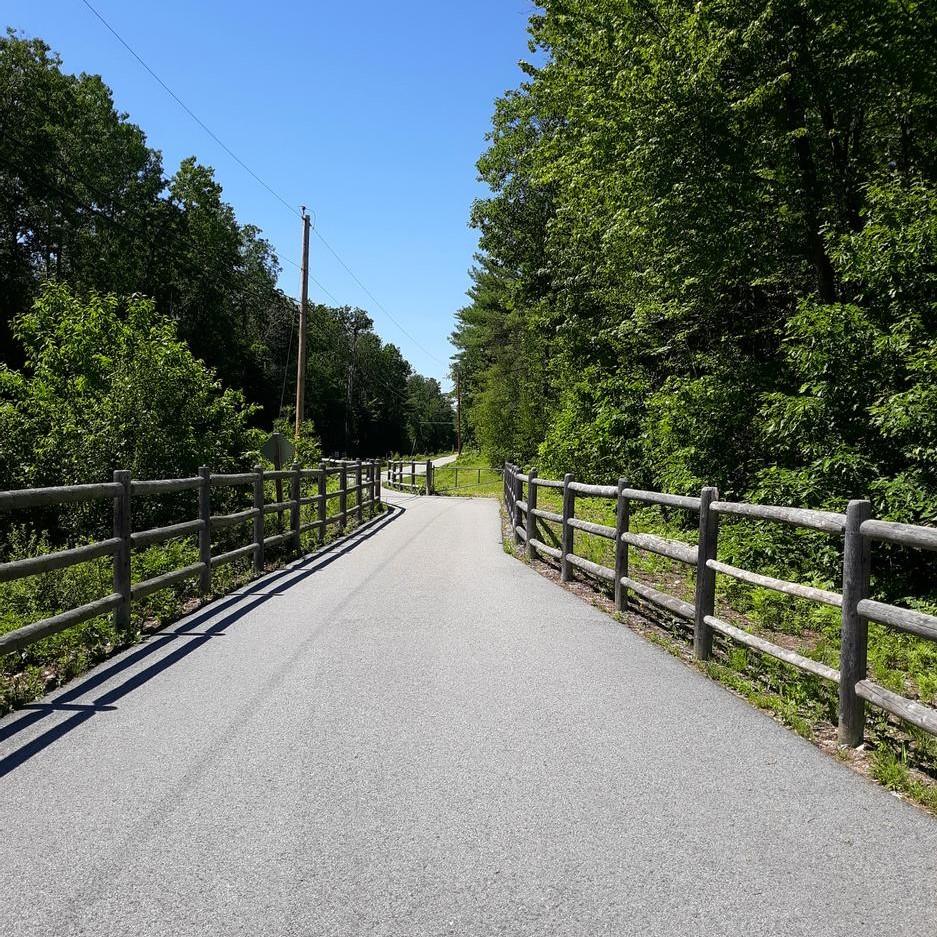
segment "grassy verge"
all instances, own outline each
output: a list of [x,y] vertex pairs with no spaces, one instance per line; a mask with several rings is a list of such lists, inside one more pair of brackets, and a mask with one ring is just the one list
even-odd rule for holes
[[503,489],[502,475],[482,460],[478,452],[465,451],[457,460],[444,466],[436,468],[434,482],[436,493],[440,495],[479,497],[500,497]]
[[[692,631],[686,624],[632,598],[629,608],[642,616],[627,615],[627,624],[726,686],[826,750],[836,752],[837,688],[796,668],[716,635],[713,660],[700,665],[692,657]],[[717,583],[717,615],[733,624],[808,657],[839,667],[839,610],[719,576]],[[886,786],[937,813],[937,739],[869,705],[865,747],[860,752],[840,752],[841,757]],[[781,578],[837,590],[833,577],[805,576],[805,569],[823,568],[824,559],[835,546],[822,534],[785,528],[778,536],[777,527],[741,519],[735,524],[729,519],[721,533],[720,557],[733,564]],[[869,630],[869,669],[872,680],[931,706],[937,703],[937,645],[872,624]],[[692,568],[654,554],[630,549],[629,576],[692,603],[696,577]],[[630,530],[695,544],[695,515],[677,510],[642,508],[632,511]],[[576,530],[575,553],[604,566],[614,568],[614,549],[612,541]],[[614,502],[604,499],[576,498],[576,516],[609,526],[615,526]],[[585,587],[606,598],[604,608],[614,613],[608,587],[575,570],[578,588]],[[558,512],[562,509],[560,493],[554,489],[538,489],[538,506]],[[538,538],[551,545],[559,544],[559,525],[538,520]],[[933,604],[918,603],[918,608],[933,609]]]
[[[18,653],[0,656],[0,714],[30,703],[151,632],[156,631],[201,606],[249,582],[253,577],[251,556],[212,570],[212,595],[200,596],[196,579],[190,579],[131,603],[131,636],[117,632],[110,614],[93,619],[37,642]],[[0,585],[0,633],[4,633],[86,603],[112,591],[112,568],[109,557],[64,569]],[[173,540],[133,552],[132,579],[136,583],[199,561],[195,536]],[[302,549],[297,552],[285,544],[265,551],[265,571],[271,571],[314,549],[319,544],[314,531],[301,535]],[[11,538],[7,560],[53,552],[48,540],[19,530]],[[243,527],[218,531],[212,550],[217,554],[250,542],[250,524]],[[287,511],[281,521],[276,514],[266,515],[266,537],[285,530],[290,518]],[[247,492],[229,492],[225,512],[246,508]],[[301,507],[301,523],[315,520],[315,506]],[[344,534],[335,523],[327,528],[326,543]],[[327,517],[339,514],[339,498],[328,500]],[[275,501],[275,486],[271,481],[264,498],[269,502]],[[351,515],[344,533],[354,530],[358,523]],[[330,476],[328,491],[337,491],[337,479]],[[349,510],[357,504],[354,493],[348,495]],[[57,544],[55,549],[79,544]],[[195,515],[193,492],[191,514]]]

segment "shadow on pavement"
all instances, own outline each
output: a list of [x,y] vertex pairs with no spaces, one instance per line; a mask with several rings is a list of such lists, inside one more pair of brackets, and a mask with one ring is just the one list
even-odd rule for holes
[[[172,630],[162,630],[147,638],[144,644],[125,652],[108,664],[104,664],[50,701],[39,701],[22,707],[20,716],[13,715],[6,724],[0,726],[0,743],[11,738],[58,711],[75,713],[0,759],[0,777],[4,776],[99,712],[114,711],[117,707],[112,704],[196,650],[212,638],[222,637],[225,629],[273,597],[285,594],[285,590],[326,568],[403,515],[406,509],[398,505],[388,504],[388,513],[346,536],[274,573],[268,574],[188,616]],[[92,701],[76,703],[75,700],[160,652],[172,648],[170,652],[136,672]],[[206,626],[203,630],[194,630],[227,609],[233,609],[230,613]],[[280,589],[268,589],[274,583],[281,585]],[[180,646],[174,645],[182,639],[188,639]]]

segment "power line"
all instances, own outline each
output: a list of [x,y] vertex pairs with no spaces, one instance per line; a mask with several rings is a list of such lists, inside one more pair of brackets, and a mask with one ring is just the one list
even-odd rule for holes
[[[166,83],[92,4],[89,0],[80,0],[86,7],[125,48],[151,76],[173,99],[224,151],[292,214],[302,214],[246,163],[226,144],[211,129]],[[431,359],[444,366],[449,366],[416,339],[389,311],[367,287],[315,226],[314,233],[318,238],[363,291],[399,330],[419,349]],[[315,279],[311,278],[322,291],[336,302],[339,301]],[[300,265],[294,261],[284,258],[299,269]]]
[[426,348],[397,320],[365,285],[317,229],[313,232],[358,285],[375,304],[400,330],[406,336],[421,350],[429,357],[441,365],[447,364]]
[[180,98],[129,44],[88,0],[80,0],[92,13],[193,120],[234,160],[261,185],[293,214],[299,215],[298,210],[293,206],[228,147]]

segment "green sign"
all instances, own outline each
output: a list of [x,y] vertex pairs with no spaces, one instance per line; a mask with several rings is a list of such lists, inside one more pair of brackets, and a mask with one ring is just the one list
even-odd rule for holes
[[263,456],[273,463],[276,468],[280,468],[285,464],[289,464],[292,460],[294,453],[294,447],[281,433],[273,433],[269,438],[262,446],[260,451]]

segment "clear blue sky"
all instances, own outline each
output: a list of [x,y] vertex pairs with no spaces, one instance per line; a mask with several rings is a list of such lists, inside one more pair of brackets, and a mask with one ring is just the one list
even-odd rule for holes
[[[246,163],[292,204],[307,203],[321,232],[378,300],[430,354],[426,354],[380,310],[314,236],[311,242],[311,273],[339,302],[368,309],[382,338],[397,344],[419,372],[441,378],[447,374],[454,311],[463,305],[477,235],[466,226],[472,199],[485,193],[476,179],[475,161],[483,149],[495,98],[521,80],[517,60],[528,57],[526,23],[534,7],[530,0],[388,0],[248,2],[244,0],[165,0],[159,3],[89,0],[174,92]],[[150,145],[162,151],[167,174],[188,154],[213,167],[240,221],[258,224],[283,258],[300,259],[301,224],[194,123],[79,0],[7,0],[5,24],[46,40],[62,57],[66,71],[99,73],[114,92],[116,105],[147,133]],[[299,270],[283,261],[282,288],[298,296]],[[310,285],[313,300],[333,302],[316,284]]]

